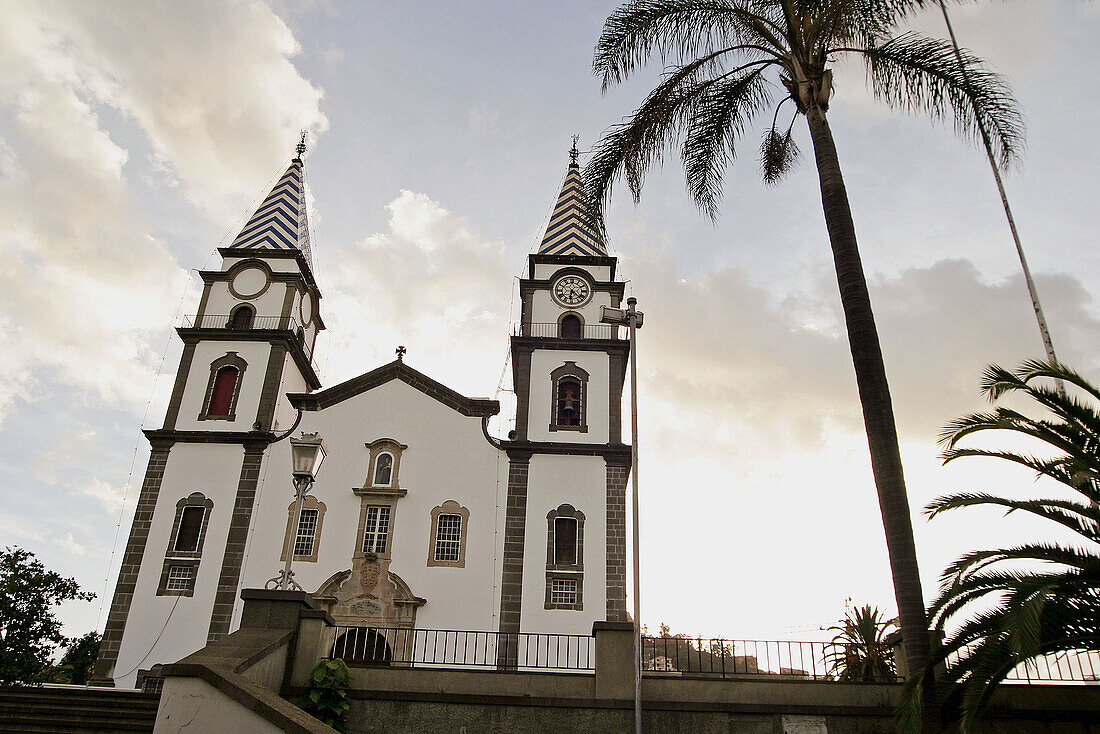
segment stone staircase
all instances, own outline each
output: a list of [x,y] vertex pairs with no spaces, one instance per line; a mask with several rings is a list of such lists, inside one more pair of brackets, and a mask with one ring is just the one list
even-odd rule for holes
[[160,694],[156,693],[144,693],[139,691],[69,686],[16,687],[0,686],[0,734],[149,734],[153,731]]

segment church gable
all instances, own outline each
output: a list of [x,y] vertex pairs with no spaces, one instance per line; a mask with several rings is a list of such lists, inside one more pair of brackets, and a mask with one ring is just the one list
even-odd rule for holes
[[322,391],[306,394],[301,393],[287,395],[293,407],[309,411],[321,410],[340,403],[394,380],[400,380],[446,406],[466,416],[491,417],[499,412],[500,404],[496,400],[466,397],[410,367],[399,359],[381,367]]

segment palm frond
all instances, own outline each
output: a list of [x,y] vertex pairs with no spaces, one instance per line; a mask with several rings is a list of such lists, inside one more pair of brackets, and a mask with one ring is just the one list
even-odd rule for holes
[[961,64],[954,48],[949,42],[909,32],[878,45],[854,50],[862,54],[867,64],[868,77],[874,94],[892,107],[910,112],[926,112],[934,121],[951,121],[957,134],[974,142],[980,141],[982,127],[987,131],[995,156],[1004,168],[1018,160],[1023,148],[1024,126],[1011,90],[1003,77],[984,68],[981,61],[967,50],[960,48]]
[[769,101],[769,94],[762,73],[770,61],[762,61],[760,66],[742,75],[723,79],[712,85],[696,99],[692,107],[681,154],[685,169],[687,187],[698,207],[713,221],[717,215],[717,205],[721,195],[724,169],[735,158],[735,145],[748,123]]
[[929,519],[945,512],[966,507],[989,505],[1006,508],[1006,514],[1016,511],[1028,513],[1057,523],[1093,541],[1100,540],[1100,509],[1091,504],[1087,505],[1067,500],[1047,498],[1018,500],[980,492],[963,492],[935,498],[926,505],[925,512]]
[[[621,6],[607,18],[595,50],[593,69],[601,78],[604,90],[625,80],[656,52],[663,62],[670,58],[676,63],[708,54],[719,48],[749,43],[764,44],[779,44],[779,36],[775,34],[774,20],[766,15],[750,13],[738,3],[719,0],[635,0]],[[772,51],[783,51],[773,45]]]

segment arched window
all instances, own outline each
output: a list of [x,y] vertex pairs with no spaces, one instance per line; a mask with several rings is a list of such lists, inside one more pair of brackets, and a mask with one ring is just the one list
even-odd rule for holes
[[243,377],[247,367],[247,362],[239,356],[237,352],[227,352],[225,355],[213,361],[210,366],[210,375],[202,410],[197,420],[235,420],[235,414]]
[[575,314],[566,314],[560,321],[560,334],[561,338],[581,339],[583,334],[583,324],[579,316]]
[[229,329],[251,329],[255,312],[251,306],[245,305],[241,305],[233,311],[228,324]]
[[373,484],[376,486],[387,486],[391,484],[393,464],[393,456],[389,453],[382,453],[377,457]]
[[230,365],[217,370],[207,415],[212,416],[226,417],[231,414],[240,370]]
[[569,430],[587,432],[586,411],[586,396],[588,373],[572,361],[567,361],[565,364],[551,372],[552,390],[551,422],[549,427],[550,431]]

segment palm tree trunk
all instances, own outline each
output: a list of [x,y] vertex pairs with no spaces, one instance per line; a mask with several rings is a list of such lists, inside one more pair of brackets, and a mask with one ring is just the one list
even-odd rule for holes
[[[890,394],[882,355],[856,239],[855,229],[833,138],[823,110],[813,105],[807,115],[819,176],[823,207],[832,250],[868,440],[872,466],[886,539],[907,666],[911,672],[924,668],[932,657],[910,514]],[[927,715],[923,717],[922,731],[933,731],[931,707],[926,707]],[[931,703],[931,696],[925,696],[925,701]]]

